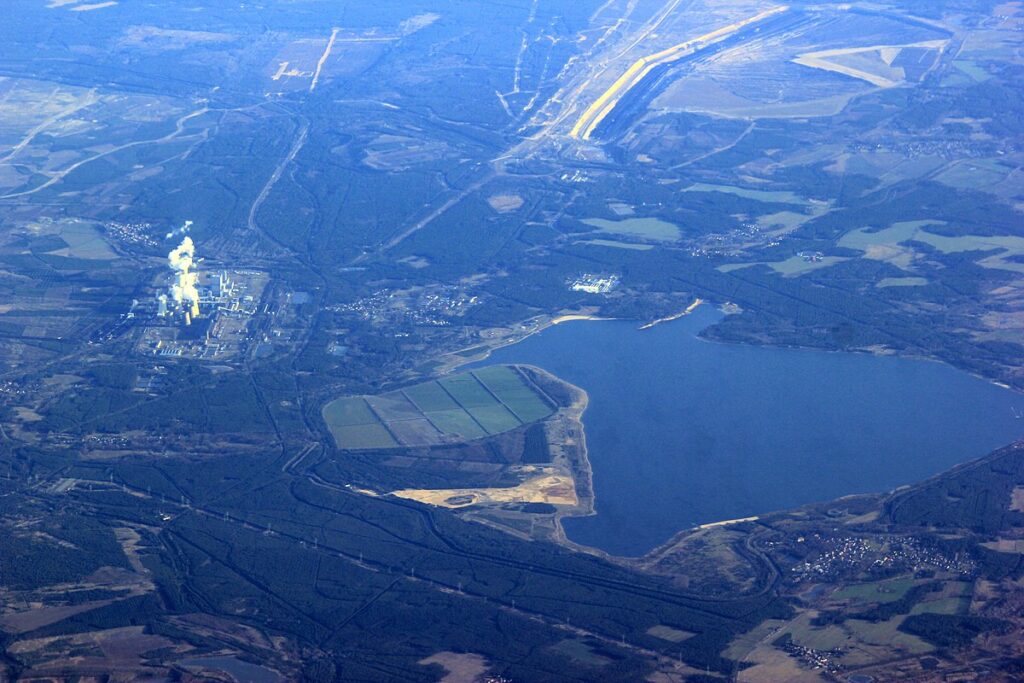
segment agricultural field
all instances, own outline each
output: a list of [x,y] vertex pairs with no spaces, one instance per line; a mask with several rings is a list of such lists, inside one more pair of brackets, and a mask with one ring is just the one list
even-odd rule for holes
[[894,287],[906,287],[923,286],[928,284],[928,279],[920,277],[888,277],[879,281],[875,286],[879,288]]
[[729,185],[723,185],[703,183],[696,183],[685,188],[683,192],[715,192],[728,194],[765,203],[780,203],[800,205],[805,204],[807,200],[791,191],[775,190],[759,190]]
[[914,584],[913,580],[909,578],[896,579],[848,586],[832,595],[836,599],[847,599],[862,603],[882,603],[893,602],[901,599]]
[[[36,240],[32,251],[66,258],[103,261],[117,259],[117,254],[105,240],[98,226],[91,222],[78,219],[64,219],[59,221],[46,220],[28,224],[25,229],[27,234]],[[41,247],[48,236],[54,249],[44,252]]]
[[919,242],[930,246],[944,254],[978,251],[992,251],[997,252],[976,260],[977,264],[986,268],[1001,269],[1024,273],[1024,263],[1019,262],[1024,253],[1024,237],[1008,235],[985,236],[968,234],[951,237],[929,231],[928,226],[941,225],[941,221],[923,220],[896,223],[882,230],[860,229],[843,235],[838,242],[838,246],[863,251],[865,258],[887,262],[907,270],[922,255],[907,242]]
[[789,277],[795,277],[809,272],[827,267],[848,260],[843,257],[829,256],[810,258],[799,255],[795,255],[787,259],[780,261],[768,262],[727,264],[719,266],[719,270],[726,273],[758,265],[767,265],[776,273]]
[[584,244],[636,251],[647,251],[653,249],[653,245],[647,244],[642,244],[623,242],[614,240],[598,239],[580,241],[579,244]]
[[581,221],[584,223],[595,228],[604,233],[659,242],[671,242],[679,239],[681,233],[679,227],[666,221],[655,218],[631,218],[615,221],[597,218],[592,218]]
[[343,397],[329,402],[321,412],[338,448],[351,450],[410,446],[424,446],[463,442],[502,433],[549,416],[554,409],[549,399],[514,366],[492,366],[374,396]]

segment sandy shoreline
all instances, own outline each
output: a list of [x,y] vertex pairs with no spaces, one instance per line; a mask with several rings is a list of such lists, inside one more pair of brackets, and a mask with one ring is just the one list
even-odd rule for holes
[[[619,318],[605,317],[590,313],[585,308],[579,312],[558,314],[554,316],[542,315],[528,320],[521,324],[519,329],[505,337],[496,339],[455,351],[443,355],[448,360],[436,369],[439,374],[446,374],[455,370],[460,366],[485,360],[496,350],[518,343],[553,326],[575,321],[605,321],[622,320]],[[642,330],[650,329],[656,325],[684,317],[706,302],[700,298],[696,298],[683,311],[645,323],[637,329]],[[459,355],[478,348],[479,352],[472,355]]]
[[701,298],[697,298],[685,309],[677,313],[661,318],[652,321],[640,326],[638,330],[646,330],[652,328],[657,325],[666,322],[672,321],[683,317],[691,313],[705,301]]
[[565,314],[554,318],[550,321],[550,325],[553,326],[567,322],[580,320],[593,321],[600,321],[615,320],[615,318],[609,318],[583,314]]
[[[593,473],[586,442],[585,428],[582,417],[589,403],[589,396],[586,391],[564,380],[541,368],[532,365],[527,367],[551,380],[558,382],[570,388],[574,394],[573,402],[565,409],[565,417],[575,428],[579,436],[577,442],[569,445],[575,450],[575,461],[571,465],[578,504],[571,508],[558,510],[553,517],[556,530],[553,540],[559,544],[581,552],[610,558],[607,553],[595,548],[578,544],[570,540],[566,535],[562,521],[565,517],[583,517],[596,515],[596,497],[593,487]],[[563,449],[567,444],[562,444]]]

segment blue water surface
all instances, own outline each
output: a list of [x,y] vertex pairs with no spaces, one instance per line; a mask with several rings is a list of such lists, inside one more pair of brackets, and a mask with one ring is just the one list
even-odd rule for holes
[[640,332],[635,321],[577,321],[561,324],[493,353],[486,363],[534,363],[587,391],[591,400],[583,417],[596,497],[596,516],[564,520],[569,539],[621,555],[641,555],[682,529],[703,523],[748,516],[855,493],[878,492],[913,483],[1024,436],[1024,396],[937,362],[856,354],[765,348],[703,341],[696,334],[722,317],[715,309],[703,305],[690,316]]

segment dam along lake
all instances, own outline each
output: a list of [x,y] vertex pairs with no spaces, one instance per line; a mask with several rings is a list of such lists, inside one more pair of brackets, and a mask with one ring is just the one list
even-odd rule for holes
[[723,317],[716,309],[704,304],[688,316],[641,331],[636,321],[574,321],[554,326],[513,345],[497,349],[487,360],[474,364],[521,363],[537,365],[587,391],[590,401],[583,418],[594,483],[597,515],[562,520],[571,541],[623,556],[643,555],[681,530],[700,524],[749,516],[850,494],[880,492],[913,483],[1024,437],[1024,396],[938,362],[884,356],[724,344],[698,339],[699,332]]

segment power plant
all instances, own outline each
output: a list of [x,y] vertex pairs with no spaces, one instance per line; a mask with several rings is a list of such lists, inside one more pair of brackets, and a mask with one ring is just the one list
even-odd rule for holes
[[264,271],[219,268],[199,271],[196,266],[203,260],[196,257],[196,245],[191,236],[185,234],[193,224],[187,220],[182,227],[167,233],[169,239],[176,239],[180,235],[180,243],[167,254],[167,265],[171,272],[168,279],[166,272],[155,280],[153,296],[148,307],[151,316],[136,345],[140,352],[167,357],[179,357],[203,359],[225,359],[247,349],[253,340],[249,337],[249,320],[257,312],[263,291],[270,279]]

